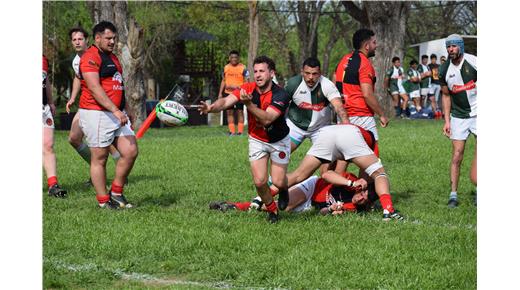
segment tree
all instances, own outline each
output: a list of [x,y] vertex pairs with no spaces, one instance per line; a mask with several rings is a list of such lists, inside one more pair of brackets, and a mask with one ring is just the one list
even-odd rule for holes
[[383,83],[386,68],[391,67],[391,57],[396,56],[403,57],[405,45],[406,23],[410,9],[410,3],[405,1],[400,2],[396,1],[375,2],[367,1],[363,1],[360,7],[351,1],[343,1],[342,3],[349,14],[363,26],[372,29],[376,35],[378,46],[373,64],[375,68],[377,81],[375,87],[375,93],[387,116],[393,116],[393,108],[391,103],[391,99],[383,87]]
[[123,76],[125,87],[125,96],[128,103],[136,118],[136,122],[135,127],[138,128],[146,117],[145,103],[145,91],[143,73],[144,55],[144,38],[143,29],[138,25],[133,17],[129,15],[126,1],[94,1],[86,3],[89,9],[94,23],[98,23],[103,20],[112,22],[118,30],[118,41],[116,54],[120,60],[123,67]]
[[298,1],[297,4],[298,10],[294,13],[300,44],[300,64],[302,64],[305,59],[309,57],[317,57],[318,45],[318,26],[322,8],[325,2],[318,0],[316,1]]
[[249,38],[248,61],[248,69],[250,73],[250,79],[252,79],[254,70],[253,69],[253,62],[256,57],[257,52],[258,48],[259,36],[259,17],[258,4],[256,0],[248,0],[249,10]]

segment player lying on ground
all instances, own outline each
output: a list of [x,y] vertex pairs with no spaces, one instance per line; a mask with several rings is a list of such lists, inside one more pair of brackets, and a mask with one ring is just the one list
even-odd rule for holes
[[350,181],[341,175],[337,173],[331,165],[334,161],[341,160],[354,163],[358,167],[374,180],[375,190],[380,200],[383,210],[383,220],[397,219],[399,220],[404,218],[399,212],[393,208],[392,200],[390,194],[390,186],[388,177],[380,160],[374,153],[375,139],[372,133],[358,126],[350,124],[344,125],[332,125],[321,128],[317,140],[311,147],[297,169],[287,175],[288,179],[288,185],[291,186],[308,178],[319,168],[322,173],[322,178],[335,185],[349,185]]
[[[373,191],[369,194],[369,190],[366,181],[357,177],[351,173],[346,172],[342,175],[353,183],[349,186],[336,186],[317,176],[312,176],[305,180],[293,186],[289,190],[289,203],[285,211],[290,212],[301,212],[309,210],[313,207],[323,215],[332,214],[334,215],[365,210],[370,207],[377,196]],[[261,210],[265,210],[265,206],[262,205],[260,200],[257,196],[252,202],[214,202],[210,203],[210,209],[225,211],[232,209],[237,209],[243,211],[254,209]],[[277,194],[278,190],[275,186],[271,186],[271,193],[273,196]]]

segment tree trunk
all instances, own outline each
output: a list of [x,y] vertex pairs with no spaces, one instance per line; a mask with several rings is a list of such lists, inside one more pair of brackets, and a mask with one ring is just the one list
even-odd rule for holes
[[375,87],[375,93],[387,116],[393,116],[395,112],[391,102],[391,98],[383,88],[383,84],[385,75],[385,70],[391,66],[391,58],[398,55],[402,60],[404,56],[404,52],[406,29],[406,21],[409,11],[410,3],[405,1],[401,2],[396,1],[378,2],[372,2],[368,1],[363,3],[368,15],[370,27],[374,32],[377,40],[378,46],[373,63],[376,73],[377,81]]
[[134,127],[138,129],[146,117],[145,104],[146,93],[143,75],[144,56],[144,37],[143,30],[136,22],[133,17],[129,16],[126,1],[95,1],[87,2],[92,18],[96,24],[103,20],[112,22],[116,27],[118,31],[117,36],[117,45],[115,53],[119,59],[123,68],[123,76],[125,88],[125,96],[129,106],[136,118]]
[[256,57],[258,48],[259,34],[259,23],[258,6],[258,2],[255,0],[248,1],[249,11],[249,37],[248,60],[248,69],[250,73],[250,80],[253,80],[254,78],[253,62]]
[[325,2],[318,0],[308,2],[298,1],[297,23],[298,36],[300,41],[300,66],[307,57],[317,57],[318,40],[317,33],[319,20],[321,13],[320,13]]

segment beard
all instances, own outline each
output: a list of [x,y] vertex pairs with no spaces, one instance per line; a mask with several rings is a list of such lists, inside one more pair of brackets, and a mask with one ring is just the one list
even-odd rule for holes
[[375,55],[375,50],[371,51],[369,51],[368,54],[368,58],[376,56]]

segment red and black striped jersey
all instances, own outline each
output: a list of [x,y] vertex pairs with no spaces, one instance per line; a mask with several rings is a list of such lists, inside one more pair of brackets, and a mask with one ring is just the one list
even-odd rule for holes
[[[285,113],[291,100],[285,90],[272,82],[271,86],[271,90],[261,94],[258,90],[255,82],[248,82],[239,87],[243,89],[249,94],[252,94],[252,102],[262,110],[266,111],[270,107],[281,114],[266,128],[257,122],[255,117],[248,111],[248,130],[249,136],[258,140],[268,143],[274,143],[281,140],[287,136],[289,132],[289,128],[286,123],[285,118]],[[240,100],[240,90],[236,89],[232,93],[236,98]]]
[[48,103],[48,101],[46,89],[46,80],[48,76],[48,61],[44,54],[43,56],[42,54],[43,60],[43,65],[42,72],[43,80],[42,84],[43,92],[43,105],[47,105]]

